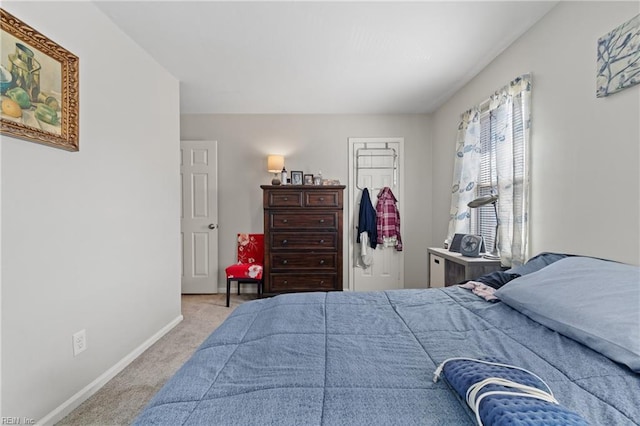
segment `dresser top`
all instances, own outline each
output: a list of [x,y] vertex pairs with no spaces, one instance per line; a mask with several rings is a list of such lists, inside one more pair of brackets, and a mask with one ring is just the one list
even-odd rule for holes
[[260,186],[262,189],[279,190],[294,189],[315,190],[340,189],[344,189],[347,187],[344,185],[294,185],[289,184],[285,185],[262,185]]

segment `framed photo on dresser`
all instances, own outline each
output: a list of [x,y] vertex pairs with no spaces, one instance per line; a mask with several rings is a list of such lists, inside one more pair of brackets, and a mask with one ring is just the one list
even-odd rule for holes
[[313,174],[304,174],[304,185],[313,185],[314,183],[314,178]]
[[302,185],[303,183],[303,172],[301,171],[291,171],[291,184],[294,185]]

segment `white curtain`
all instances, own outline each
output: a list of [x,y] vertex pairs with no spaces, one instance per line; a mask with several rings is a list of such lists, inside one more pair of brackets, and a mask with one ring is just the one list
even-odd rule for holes
[[480,166],[480,107],[475,107],[462,114],[461,121],[459,125],[456,140],[456,155],[454,169],[448,238],[450,242],[455,233],[468,233],[470,224],[470,209],[466,204],[476,198],[476,187],[479,176]]
[[[499,194],[498,207],[498,246],[503,266],[513,266],[524,263],[527,259],[528,247],[529,177],[530,98],[531,92],[531,74],[526,74],[516,79],[490,97],[489,102],[491,146],[495,180],[491,186]],[[448,237],[450,241],[454,233],[468,233],[470,224],[470,209],[466,204],[477,196],[476,189],[480,167],[480,106],[463,113],[458,130]]]

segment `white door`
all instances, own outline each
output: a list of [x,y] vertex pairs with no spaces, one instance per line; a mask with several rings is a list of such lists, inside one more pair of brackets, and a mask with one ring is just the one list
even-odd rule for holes
[[200,294],[209,293],[217,293],[218,285],[218,230],[217,185],[217,141],[181,141],[181,158],[182,200],[181,225],[182,235],[182,293]]
[[363,268],[358,260],[360,253],[360,246],[356,243],[358,218],[361,197],[364,187],[368,189],[373,207],[375,208],[378,194],[382,188],[389,187],[398,201],[397,206],[400,213],[401,225],[401,235],[403,235],[402,221],[404,208],[404,195],[402,190],[403,174],[403,138],[349,138],[349,285],[351,290],[358,291],[369,291],[393,289],[399,289],[404,287],[404,259],[403,252],[398,252],[392,247],[383,248],[380,244],[373,252],[373,262],[369,267]]

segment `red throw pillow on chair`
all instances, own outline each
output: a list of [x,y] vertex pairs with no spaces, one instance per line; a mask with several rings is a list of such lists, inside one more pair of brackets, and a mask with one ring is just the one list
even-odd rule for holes
[[237,243],[237,253],[238,263],[230,266],[225,269],[227,278],[249,278],[259,280],[262,278],[264,255],[264,246],[263,242],[264,238],[264,234],[238,234]]

